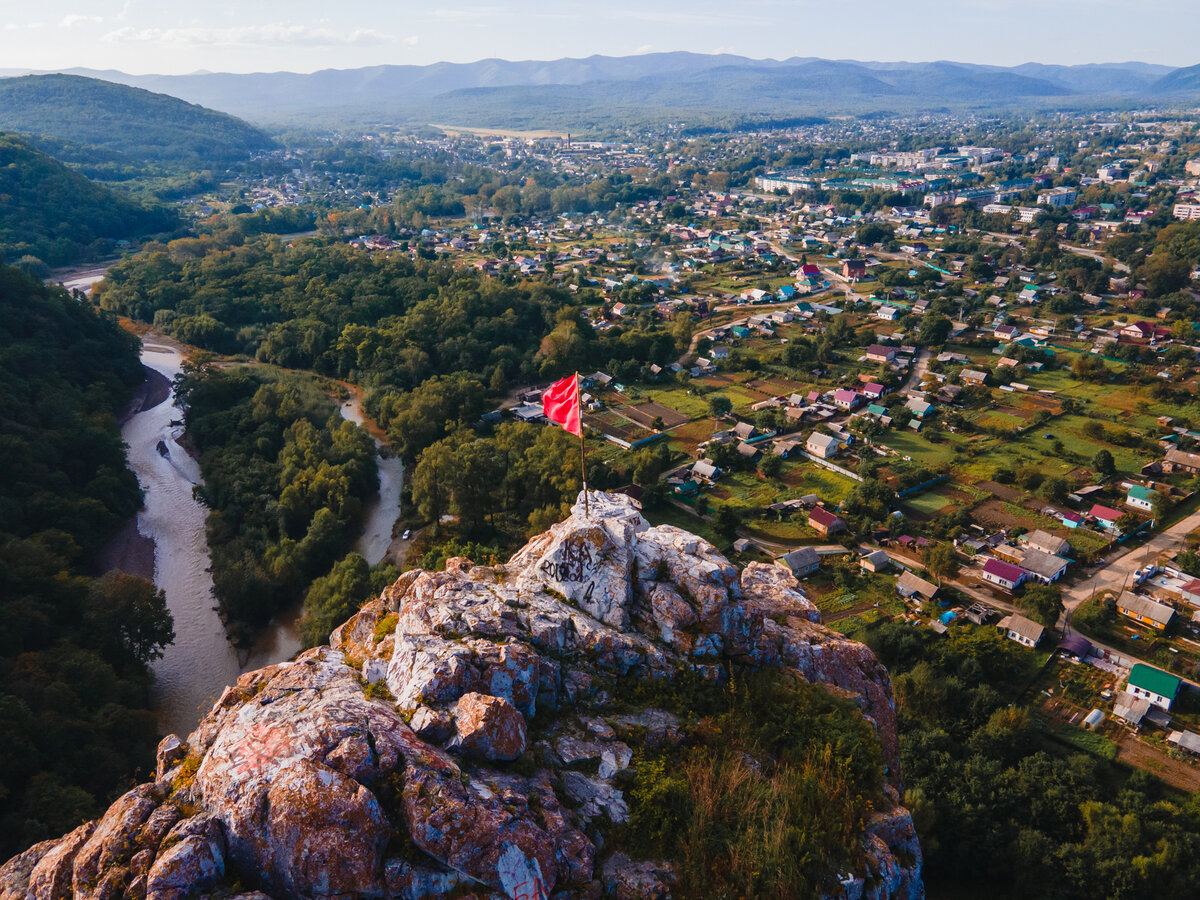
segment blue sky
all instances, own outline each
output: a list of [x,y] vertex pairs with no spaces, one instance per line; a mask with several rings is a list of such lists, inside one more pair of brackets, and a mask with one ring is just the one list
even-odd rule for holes
[[873,60],[950,60],[1007,65],[1030,61],[1063,64],[1139,60],[1180,66],[1200,63],[1195,0],[765,0],[642,0],[462,3],[433,0],[101,0],[0,0],[0,68],[58,69],[76,66],[118,69],[136,74],[211,71],[309,71],[380,64],[425,64],[440,61],[464,62],[485,58],[544,59],[681,50],[736,53],[757,58],[801,56]]

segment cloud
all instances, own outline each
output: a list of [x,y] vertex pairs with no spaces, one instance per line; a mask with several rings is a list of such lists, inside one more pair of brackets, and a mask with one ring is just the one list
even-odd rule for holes
[[396,37],[371,29],[336,30],[327,27],[281,23],[223,28],[186,27],[182,28],[137,28],[129,26],[112,31],[102,37],[103,41],[111,43],[152,43],[181,46],[241,46],[245,47],[312,46],[317,47],[377,45],[395,41]]
[[78,14],[68,14],[62,18],[58,24],[59,28],[72,28],[78,25],[93,24],[98,24],[102,22],[103,18],[99,16],[90,16]]

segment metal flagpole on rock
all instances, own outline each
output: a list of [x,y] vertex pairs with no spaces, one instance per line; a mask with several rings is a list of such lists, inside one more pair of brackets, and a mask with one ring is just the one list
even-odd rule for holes
[[589,506],[586,470],[585,441],[583,429],[581,393],[579,383],[579,375],[576,371],[575,376],[576,400],[579,419],[579,433],[581,457],[581,467],[582,483],[584,498],[585,514],[585,518],[589,518]]

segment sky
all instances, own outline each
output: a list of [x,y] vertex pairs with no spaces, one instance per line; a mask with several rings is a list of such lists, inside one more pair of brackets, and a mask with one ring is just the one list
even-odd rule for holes
[[437,0],[121,0],[0,0],[0,69],[56,70],[73,67],[120,70],[132,74],[181,74],[198,71],[310,71],[384,64],[427,64],[440,61],[464,62],[493,57],[515,60],[633,54],[675,50],[734,53],[755,58],[820,57],[834,59],[930,61],[939,59],[1001,65],[1035,62],[1068,64],[1138,60],[1180,66],[1200,64],[1200,44],[1196,40],[1197,0],[745,0],[567,0],[458,3]]

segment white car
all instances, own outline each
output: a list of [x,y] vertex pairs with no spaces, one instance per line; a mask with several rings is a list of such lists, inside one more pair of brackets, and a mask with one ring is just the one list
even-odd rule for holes
[[404,540],[409,540],[411,536],[411,530],[406,529],[403,533],[401,539]]

